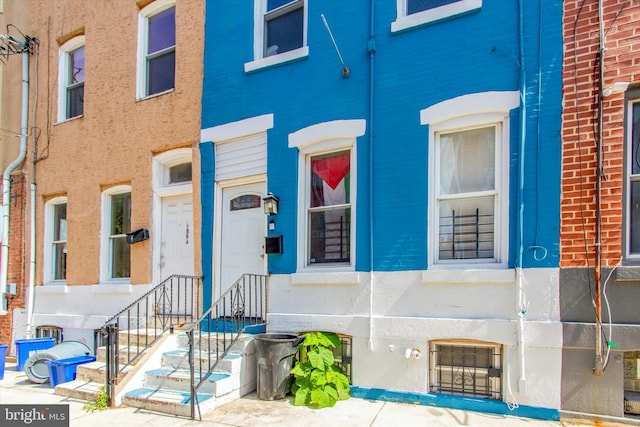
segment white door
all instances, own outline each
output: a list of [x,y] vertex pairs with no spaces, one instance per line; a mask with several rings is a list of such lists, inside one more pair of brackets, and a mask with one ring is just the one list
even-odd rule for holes
[[216,287],[217,293],[214,297],[214,302],[245,273],[256,274],[265,274],[266,270],[264,247],[266,232],[266,220],[261,201],[265,191],[265,182],[260,182],[223,188],[222,192],[221,221],[220,227],[221,233],[219,257],[218,282]]
[[187,275],[194,275],[194,238],[192,194],[181,195],[162,198],[162,216],[159,271],[161,281],[174,274]]

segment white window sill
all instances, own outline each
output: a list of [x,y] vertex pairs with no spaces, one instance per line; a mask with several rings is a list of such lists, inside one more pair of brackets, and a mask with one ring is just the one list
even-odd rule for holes
[[172,88],[167,90],[149,95],[140,97],[135,100],[138,101],[143,101],[157,97],[170,93],[174,92],[176,88]]
[[51,282],[38,287],[38,295],[47,295],[64,294],[68,293],[68,287],[66,284],[62,284]]
[[341,272],[322,272],[311,272],[295,273],[291,275],[291,281],[292,285],[358,285],[361,280],[360,273],[355,271]]
[[244,69],[245,73],[248,73],[282,64],[299,60],[306,58],[309,54],[309,50],[308,45],[300,48],[279,54],[260,59],[250,62],[244,64]]
[[445,269],[422,271],[422,283],[427,284],[445,284],[458,283],[471,284],[476,283],[499,284],[515,284],[516,276],[515,269],[480,269],[476,268],[472,269],[467,268],[465,269]]
[[82,115],[80,115],[60,120],[53,125],[58,125],[76,120],[80,119],[84,117],[83,113]]
[[436,22],[480,9],[482,5],[482,0],[462,0],[457,2],[409,15],[398,17],[396,21],[391,23],[391,33],[399,32],[423,25]]

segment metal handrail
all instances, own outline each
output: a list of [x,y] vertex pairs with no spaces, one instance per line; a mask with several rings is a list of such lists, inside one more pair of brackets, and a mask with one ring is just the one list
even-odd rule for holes
[[[248,327],[266,323],[266,302],[267,298],[266,287],[266,275],[244,274],[198,319],[183,330],[188,337],[189,353],[191,419],[195,421],[195,408],[197,404],[200,420],[201,416],[197,394],[198,389],[209,377],[219,362],[241,335]],[[196,350],[199,356],[197,363],[195,359]],[[194,338],[197,332],[199,339]],[[211,360],[214,354],[216,359]]]
[[[174,325],[193,322],[198,316],[199,299],[202,277],[182,275],[172,275],[157,285],[106,321],[99,331],[106,351],[105,391],[111,406],[116,385],[123,370],[134,362],[167,331],[173,329]],[[126,352],[123,365],[120,366],[120,334],[126,335]]]

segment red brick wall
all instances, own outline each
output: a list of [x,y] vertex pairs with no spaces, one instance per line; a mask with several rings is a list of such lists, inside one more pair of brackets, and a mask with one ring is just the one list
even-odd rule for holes
[[17,308],[25,308],[25,295],[26,291],[25,274],[26,263],[25,254],[25,231],[26,211],[27,203],[26,178],[24,174],[12,174],[11,193],[9,240],[9,246],[8,283],[17,283],[17,295],[13,296],[8,296],[8,314],[0,317],[0,343],[7,344],[11,344],[12,333],[13,311]]
[[[596,172],[599,80],[599,49],[598,0],[564,0],[564,30],[565,50],[563,66],[564,100],[563,123],[563,159],[561,217],[561,267],[586,266],[587,258],[590,266],[595,266],[596,220]],[[602,161],[604,177],[602,181],[600,201],[601,213],[601,258],[603,266],[613,266],[621,259],[624,234],[623,229],[624,137],[624,93],[615,93],[602,99]],[[604,42],[604,79],[602,87],[609,87],[615,82],[640,82],[640,1],[608,0],[603,2]]]

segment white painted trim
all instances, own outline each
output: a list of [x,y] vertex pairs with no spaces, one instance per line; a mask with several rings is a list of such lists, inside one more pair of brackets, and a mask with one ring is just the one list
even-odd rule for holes
[[[337,120],[315,124],[289,134],[289,147],[299,149],[298,164],[298,208],[297,243],[298,247],[297,256],[297,272],[318,272],[351,271],[355,270],[357,225],[356,221],[357,203],[357,137],[364,135],[366,128],[366,121],[362,119],[354,120]],[[350,243],[351,257],[350,265],[320,265],[308,266],[306,261],[308,257],[307,232],[307,208],[309,204],[308,184],[309,156],[339,151],[340,150],[350,150],[351,156],[351,203],[351,239]]]
[[53,241],[52,237],[53,233],[54,207],[60,204],[67,204],[68,209],[68,196],[60,196],[52,199],[46,202],[44,209],[44,237],[43,260],[43,284],[48,287],[51,286],[60,286],[65,284],[67,280],[57,280],[53,279],[53,251],[52,247]]
[[418,13],[407,15],[407,0],[396,0],[397,6],[397,16],[396,21],[392,22],[391,27],[391,32],[398,32],[429,23],[435,22],[479,9],[482,7],[482,0],[461,0],[457,2],[426,10]]
[[152,277],[153,283],[159,283],[162,279],[160,276],[160,259],[162,239],[157,237],[161,237],[162,229],[162,199],[166,197],[184,195],[193,193],[193,186],[192,182],[184,184],[170,185],[164,185],[164,177],[170,167],[187,162],[193,162],[193,150],[190,148],[181,148],[161,153],[153,157],[152,164],[153,200],[152,227],[153,233],[157,235],[152,240]]
[[[356,138],[365,134],[366,128],[366,120],[362,119],[356,119],[354,120],[337,120],[320,123],[306,127],[290,134],[288,138],[288,144],[289,148],[297,148],[301,151],[310,146],[314,145],[313,151],[317,150],[316,144],[331,139]],[[329,146],[324,149],[329,149]]]
[[201,135],[200,142],[220,142],[266,131],[273,128],[274,124],[274,114],[264,114],[264,115],[253,117],[208,128],[201,130]]
[[[520,105],[519,91],[500,92],[495,91],[470,94],[443,101],[420,111],[420,120],[422,125],[429,125],[428,147],[429,151],[429,170],[435,171],[436,177],[439,172],[439,166],[436,161],[436,149],[437,133],[443,131],[451,131],[480,126],[498,124],[500,133],[496,135],[496,192],[495,229],[498,234],[495,244],[495,253],[497,257],[493,262],[480,260],[468,260],[441,262],[437,261],[437,235],[434,230],[429,230],[428,247],[428,263],[430,269],[460,269],[495,268],[496,265],[506,269],[508,258],[508,237],[509,153],[510,143],[509,112]],[[434,179],[429,181],[428,188],[429,199],[428,218],[429,224],[437,224],[436,183]]]
[[303,46],[303,47],[285,52],[281,54],[269,56],[269,57],[258,59],[244,64],[244,69],[245,73],[253,72],[262,69],[271,67],[277,65],[295,61],[309,56],[309,46]]
[[244,67],[245,72],[249,72],[298,59],[308,56],[309,52],[307,43],[308,21],[308,0],[303,0],[303,42],[301,48],[270,56],[265,58],[263,54],[264,46],[264,37],[265,31],[264,26],[267,9],[267,0],[254,0],[254,38],[253,61],[245,63]]
[[102,192],[101,199],[101,230],[100,272],[101,284],[105,284],[109,285],[116,284],[123,284],[130,283],[130,278],[115,279],[110,277],[110,270],[111,262],[109,250],[109,231],[111,204],[111,196],[113,195],[132,192],[132,187],[128,185],[118,185],[107,189]]
[[[76,118],[81,116],[66,117],[67,91],[67,79],[69,76],[69,71],[70,59],[69,54],[85,45],[85,35],[80,35],[69,40],[60,47],[58,54],[59,58],[58,67],[58,104],[57,119],[58,123]],[[85,65],[86,63],[86,49],[85,51]]]
[[[151,96],[159,95],[159,93],[150,95],[146,95],[146,61],[147,51],[148,29],[148,19],[152,16],[165,10],[176,6],[176,0],[155,0],[139,11],[138,16],[137,52],[136,61],[137,59],[136,76],[136,100],[140,100]],[[172,91],[172,89],[165,92]]]
[[449,99],[433,105],[420,111],[420,124],[432,126],[437,123],[472,114],[493,113],[499,112],[507,114],[511,110],[518,107],[520,103],[520,95],[519,91],[492,91],[469,94]]

